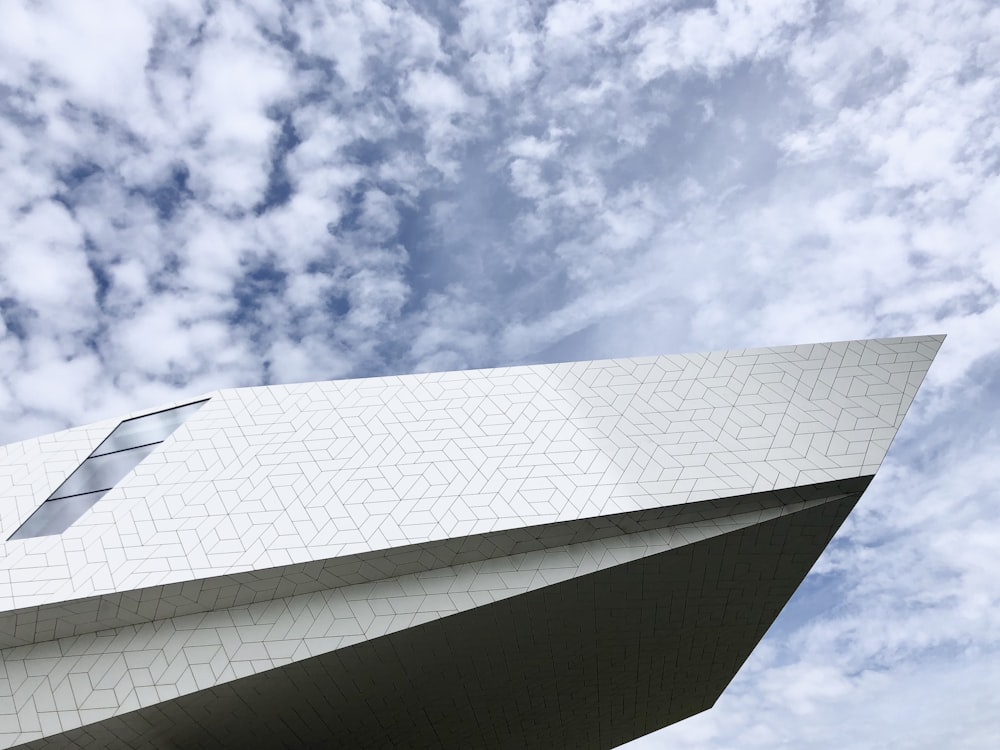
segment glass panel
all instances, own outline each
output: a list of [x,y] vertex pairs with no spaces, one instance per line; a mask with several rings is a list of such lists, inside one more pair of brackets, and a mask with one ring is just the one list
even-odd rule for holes
[[89,458],[50,496],[50,500],[102,490],[108,490],[140,463],[157,445],[143,446],[106,455]]
[[13,540],[59,534],[63,532],[77,520],[109,490],[101,490],[58,500],[48,500],[41,505],[8,540]]
[[168,437],[186,420],[206,402],[199,402],[123,421],[94,452],[93,457],[163,441]]
[[25,522],[9,539],[14,540],[62,533],[107,492],[134,468],[209,399],[123,421],[101,444]]

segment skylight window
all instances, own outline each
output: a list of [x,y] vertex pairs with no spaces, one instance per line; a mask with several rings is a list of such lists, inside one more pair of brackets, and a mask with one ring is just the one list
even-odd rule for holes
[[123,421],[11,536],[8,541],[50,535],[61,534],[132,470],[208,400],[201,401]]

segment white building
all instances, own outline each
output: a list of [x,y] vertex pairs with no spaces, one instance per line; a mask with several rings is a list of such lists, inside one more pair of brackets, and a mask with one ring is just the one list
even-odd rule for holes
[[797,587],[875,474],[943,338],[928,336],[226,390],[0,448],[0,747],[170,748],[229,747],[611,747],[711,707]]

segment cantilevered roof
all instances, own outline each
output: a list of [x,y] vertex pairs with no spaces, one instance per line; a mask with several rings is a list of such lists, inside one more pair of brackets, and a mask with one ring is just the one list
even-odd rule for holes
[[[0,448],[0,608],[0,646],[15,702],[5,712],[0,697],[0,736],[8,745],[82,727],[102,747],[164,715],[157,747],[182,743],[175,719],[205,705],[224,706],[232,728],[200,731],[209,747],[266,715],[279,726],[296,709],[327,720],[327,735],[379,747],[390,739],[371,730],[387,723],[376,688],[349,696],[353,661],[384,663],[386,682],[415,686],[401,715],[425,716],[467,702],[472,718],[431,720],[420,730],[461,746],[472,733],[495,747],[534,735],[557,745],[578,710],[598,723],[573,739],[581,746],[607,747],[709,706],[769,626],[877,470],[943,338],[924,336],[709,353],[568,363],[227,390]],[[506,690],[533,691],[534,674],[570,657],[581,660],[580,691],[537,696],[548,709],[497,700]],[[458,690],[470,667],[444,660],[432,686],[419,653],[466,653],[477,642],[498,683]],[[308,710],[257,697],[303,669],[327,701]],[[573,622],[597,611],[622,613],[621,632],[580,630]],[[598,673],[618,687],[600,688],[619,708],[595,708]],[[708,634],[681,638],[703,621]]]

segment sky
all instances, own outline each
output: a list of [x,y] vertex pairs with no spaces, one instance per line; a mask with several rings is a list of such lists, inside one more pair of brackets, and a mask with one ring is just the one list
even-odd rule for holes
[[1000,5],[970,0],[888,2],[635,2],[631,0],[320,2],[162,0],[156,3],[0,1],[0,444],[227,387],[519,364],[937,333],[949,335],[876,480],[825,555],[714,709],[629,744],[630,749],[993,748],[1000,730],[1000,371]]

